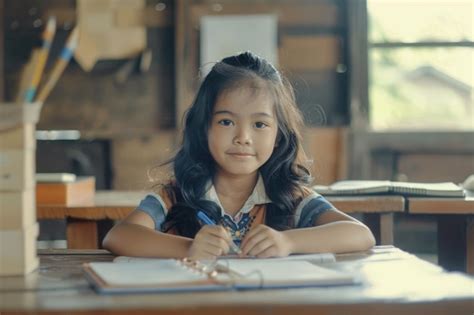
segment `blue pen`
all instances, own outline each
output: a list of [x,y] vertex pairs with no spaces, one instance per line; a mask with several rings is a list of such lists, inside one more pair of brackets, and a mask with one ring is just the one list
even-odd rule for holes
[[[203,221],[206,225],[216,225],[216,223],[209,218],[204,212],[200,210],[197,213],[198,218]],[[241,252],[240,248],[232,241],[230,244],[230,247],[235,253],[240,254]]]

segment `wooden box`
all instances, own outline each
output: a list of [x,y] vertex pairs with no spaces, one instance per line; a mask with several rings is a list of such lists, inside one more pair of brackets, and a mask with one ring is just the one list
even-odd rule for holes
[[33,149],[36,147],[35,128],[34,124],[24,124],[24,125],[17,127],[4,130],[0,133],[0,150],[23,149]]
[[38,121],[42,105],[41,103],[17,104],[0,103],[0,191],[19,191],[35,187],[35,181],[35,151],[36,145],[35,134],[35,125]]
[[46,205],[82,206],[94,205],[95,189],[95,178],[90,176],[86,177],[78,177],[74,182],[66,182],[44,183],[38,182],[36,188],[36,200],[37,204]]
[[33,188],[25,191],[12,191],[10,192],[0,191],[0,230],[22,229],[32,225],[36,222],[36,215],[35,192]]
[[36,223],[25,229],[7,230],[0,230],[0,276],[23,275],[32,271],[37,268],[39,264],[39,260],[37,256],[36,241],[39,231],[39,225]]
[[9,130],[20,127],[26,124],[35,124],[38,122],[41,110],[42,104],[40,103],[22,104],[4,103],[0,103],[0,134]]
[[35,150],[31,149],[26,149],[24,150],[4,150],[0,151],[0,191],[19,191],[32,188],[35,186]]

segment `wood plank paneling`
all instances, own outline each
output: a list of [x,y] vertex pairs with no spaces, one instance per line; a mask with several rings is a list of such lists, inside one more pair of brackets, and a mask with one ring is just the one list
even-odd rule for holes
[[[39,125],[39,129],[77,129],[83,132],[83,137],[98,137],[107,138],[133,134],[149,134],[161,128],[174,127],[174,107],[174,32],[172,24],[165,27],[147,28],[147,44],[152,53],[151,69],[145,73],[138,72],[138,60],[127,80],[122,84],[116,79],[117,73],[128,60],[100,60],[91,73],[86,73],[72,60],[45,104]],[[48,1],[38,3],[29,1],[21,5],[13,0],[6,6],[7,24],[12,26],[5,38],[5,55],[8,61],[6,83],[9,99],[14,97],[21,67],[26,62],[32,47],[39,45],[43,26],[35,28],[31,24],[50,11],[58,10],[64,13],[74,9],[74,2]],[[51,69],[52,61],[58,57],[69,31],[64,29],[65,25],[59,24],[46,72]],[[169,5],[164,10],[172,11],[173,7]],[[64,24],[69,19],[64,16]],[[153,6],[149,9],[156,11]]]
[[316,184],[327,185],[346,177],[346,165],[347,161],[346,150],[346,140],[345,136],[346,132],[344,128],[307,128],[303,134],[303,144],[308,158],[312,160],[311,171]]
[[304,116],[305,122],[308,127],[345,126],[349,121],[348,110],[346,102],[347,94],[342,87],[345,81],[345,74],[340,74],[335,71],[316,71],[312,72],[306,71],[282,71],[286,75],[293,85],[297,103]]
[[151,27],[168,27],[172,26],[173,20],[173,11],[167,7],[171,4],[169,2],[162,11],[158,11],[153,8],[148,7],[138,12],[134,12],[133,10],[127,9],[118,10],[115,14],[115,22],[118,27],[144,26]]
[[188,1],[182,0],[176,0],[175,13],[175,31],[174,35],[175,41],[175,105],[176,112],[175,121],[175,125],[178,129],[182,128],[184,113],[191,103],[193,91],[190,87],[190,78],[195,76],[191,76],[190,73],[196,73],[196,70],[189,69],[196,66],[190,60],[192,55],[196,54],[196,48],[189,44],[189,39],[191,30],[189,28],[189,14]]
[[474,154],[440,154],[401,154],[398,159],[398,165],[397,170],[398,174],[405,174],[408,181],[425,181],[429,182],[444,181],[452,181],[458,183],[464,181],[470,174],[474,174]]
[[335,71],[337,66],[341,61],[341,39],[335,36],[282,36],[279,47],[279,62],[283,70],[288,71],[303,71],[307,72],[312,71],[324,71],[331,70]]
[[381,150],[376,151],[372,152],[371,161],[370,168],[371,166],[371,178],[375,180],[402,180],[397,177],[395,173],[396,161],[397,156],[393,152]]
[[[181,40],[186,36],[185,44],[177,46],[177,57],[181,48],[181,55],[186,54],[188,58],[180,61],[182,65],[177,64],[178,73],[186,78],[184,83],[177,79],[177,93],[184,96],[177,96],[178,120],[192,101],[192,96],[197,89],[199,82],[199,57],[199,36],[200,20],[202,16],[215,15],[274,14],[278,16],[278,26],[280,53],[279,69],[287,70],[290,81],[304,80],[300,87],[295,87],[297,96],[305,95],[299,89],[303,90],[309,85],[312,92],[316,83],[312,79],[322,77],[321,82],[325,82],[324,87],[309,95],[304,101],[298,100],[306,117],[314,108],[310,105],[316,103],[319,95],[330,95],[335,101],[325,102],[322,106],[329,117],[327,121],[331,125],[340,125],[348,122],[345,86],[346,82],[344,71],[336,74],[336,66],[340,63],[345,64],[344,42],[345,28],[343,3],[323,0],[315,1],[294,1],[290,3],[283,1],[252,1],[238,2],[226,0],[218,3],[211,1],[196,1],[188,2],[182,13],[176,13],[187,22],[181,37],[177,36],[177,40]],[[313,47],[325,52],[320,55],[315,55]],[[303,71],[311,76],[301,78]],[[178,23],[178,28],[185,23]],[[291,57],[294,52],[298,57]],[[311,123],[314,127],[319,125]]]
[[114,81],[114,75],[107,72],[118,70],[116,62],[109,67],[103,63],[96,66],[95,72],[106,72],[100,75],[84,73],[77,65],[70,65],[68,71],[60,80],[43,107],[41,118],[37,129],[76,129],[81,131],[83,137],[90,138],[96,137],[111,138],[122,136],[150,134],[161,128],[169,127],[173,123],[172,94],[168,91],[172,90],[172,72],[150,73],[132,76],[121,86]]
[[192,17],[192,25],[198,28],[200,17],[204,15],[260,14],[274,14],[278,15],[279,26],[284,27],[297,25],[304,26],[318,26],[327,28],[332,27],[338,27],[344,23],[338,6],[332,1],[321,0],[311,1],[291,1],[291,4],[287,1],[249,1],[237,3],[231,0],[219,1],[218,5],[213,1],[195,1],[191,9]]
[[[150,72],[139,74],[135,69],[123,85],[116,82],[116,74],[128,60],[117,61],[101,60],[90,73],[84,73],[74,61],[69,65],[58,84],[46,102],[38,129],[79,129],[83,138],[127,139],[141,142],[140,137],[170,128],[177,138],[184,113],[191,103],[200,81],[199,74],[199,43],[200,37],[199,22],[202,15],[255,14],[276,14],[278,18],[279,43],[281,52],[280,67],[288,70],[290,79],[295,85],[299,105],[310,125],[341,125],[348,122],[344,74],[334,72],[335,68],[344,56],[342,43],[345,35],[344,2],[326,0],[270,1],[220,1],[148,0],[142,21],[129,19],[131,12],[117,11],[116,20],[121,27],[141,23],[147,24],[148,48],[152,50],[153,59]],[[6,38],[5,57],[9,60],[5,85],[11,98],[14,94],[19,70],[26,61],[33,46],[40,45],[40,36],[44,25],[34,27],[35,20],[43,20],[50,14],[56,15],[58,20],[58,30],[51,54],[52,59],[58,55],[70,29],[76,23],[75,0],[49,0],[43,1],[26,0],[21,2],[9,1],[6,5],[7,23],[11,28]],[[133,165],[140,167],[152,160],[153,154],[149,151],[143,160],[128,161],[124,156],[136,153],[124,150],[111,152],[115,171],[114,184],[122,188],[142,188],[146,183],[146,174],[135,170]]]
[[[15,3],[9,4],[10,12],[17,12],[21,10],[28,13],[28,15],[16,16],[18,22],[18,26],[27,29],[34,30],[33,20],[40,18],[43,22],[47,20],[49,16],[55,16],[57,21],[58,28],[65,28],[69,29],[76,24],[77,16],[75,10],[75,0],[45,0],[40,2],[32,0],[22,0]],[[147,7],[139,12],[131,10],[117,10],[115,13],[115,22],[117,26],[122,27],[144,25],[148,27],[168,27],[172,26],[173,20],[173,0],[154,0],[147,3]],[[158,3],[161,3],[160,9],[157,8]]]
[[155,177],[162,177],[166,179],[166,173],[159,173],[164,170],[153,168],[168,159],[174,154],[177,144],[177,137],[175,132],[171,131],[167,132],[162,131],[156,135],[148,137],[124,139],[115,139],[112,144],[113,168],[113,189],[126,190],[135,190],[150,189],[154,184],[149,180],[148,175]]

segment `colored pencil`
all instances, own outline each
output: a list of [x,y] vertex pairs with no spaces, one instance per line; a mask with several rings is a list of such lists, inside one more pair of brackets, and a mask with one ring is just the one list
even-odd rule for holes
[[61,52],[60,56],[56,62],[54,66],[48,79],[43,87],[40,91],[35,101],[43,102],[47,97],[56,84],[59,78],[63,72],[72,56],[77,46],[79,38],[79,30],[76,26],[71,33],[68,38],[65,46]]
[[26,91],[27,91],[29,87],[33,77],[34,68],[38,62],[41,48],[33,49],[33,50],[27,63],[23,67],[22,69],[18,86],[18,91],[15,100],[16,104],[22,104],[25,100]]
[[28,88],[25,93],[25,102],[29,103],[33,101],[40,81],[43,73],[52,43],[56,30],[56,17],[49,17],[47,24],[43,32],[42,37],[43,40],[39,55],[33,71],[33,74]]

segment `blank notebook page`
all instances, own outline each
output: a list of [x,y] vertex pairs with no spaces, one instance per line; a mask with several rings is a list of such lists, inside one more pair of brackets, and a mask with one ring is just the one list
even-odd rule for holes
[[345,283],[352,282],[352,276],[342,272],[329,269],[318,266],[306,261],[277,261],[270,259],[230,259],[223,262],[219,261],[219,264],[226,266],[241,276],[237,281],[239,283],[258,283],[262,277],[264,284],[273,285],[297,284],[340,283]]
[[160,261],[138,262],[132,264],[116,263],[106,263],[102,262],[90,263],[90,267],[101,276],[104,281],[111,285],[139,285],[144,286],[151,285],[164,284],[162,285],[184,282],[203,280],[207,279],[206,275],[201,274],[194,272],[179,264],[176,260],[170,259],[165,259]]

